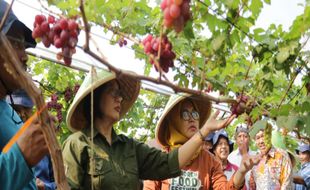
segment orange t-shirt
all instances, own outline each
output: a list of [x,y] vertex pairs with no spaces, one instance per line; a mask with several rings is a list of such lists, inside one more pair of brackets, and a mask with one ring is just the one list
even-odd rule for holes
[[233,184],[233,180],[234,176],[232,176],[228,182],[226,177],[223,172],[221,164],[210,152],[206,151],[201,151],[198,157],[193,160],[192,163],[182,168],[182,172],[181,176],[161,181],[157,181],[145,180],[143,189],[146,190],[207,190],[211,189],[216,190],[234,190],[236,189]]

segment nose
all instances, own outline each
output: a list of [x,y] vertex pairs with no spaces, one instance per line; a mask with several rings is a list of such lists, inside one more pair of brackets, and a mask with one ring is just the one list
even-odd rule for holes
[[20,60],[24,63],[26,63],[28,60],[28,56],[25,51],[21,51]]
[[119,95],[120,96],[118,96],[115,98],[117,102],[121,103],[123,99],[123,97]]
[[20,49],[16,50],[16,51],[19,59],[23,65],[22,65],[25,70],[27,66],[26,64],[28,60],[28,56],[25,51],[24,49]]
[[264,142],[264,138],[259,138],[261,139],[258,139],[259,144],[265,143]]
[[192,115],[190,113],[189,115],[189,120],[187,121],[191,121],[189,122],[194,121],[194,119]]

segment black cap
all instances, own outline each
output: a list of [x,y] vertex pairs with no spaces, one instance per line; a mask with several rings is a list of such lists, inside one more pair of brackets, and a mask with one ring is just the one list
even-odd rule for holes
[[[16,17],[12,10],[10,10],[10,12],[2,29],[2,31],[6,34],[11,30],[16,28],[18,31],[18,29],[22,29],[24,32],[25,42],[25,46],[26,48],[33,47],[33,49],[36,45],[36,41],[32,38],[32,31],[23,23]],[[9,6],[4,0],[0,0],[0,22],[2,19],[6,11]]]

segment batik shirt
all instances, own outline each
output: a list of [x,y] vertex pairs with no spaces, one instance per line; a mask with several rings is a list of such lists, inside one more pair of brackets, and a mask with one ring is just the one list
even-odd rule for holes
[[[292,167],[290,159],[288,153],[283,150],[272,147],[269,151],[268,154],[261,159],[258,165],[254,166],[252,170],[251,180],[250,185],[252,189],[261,190],[288,190],[292,189]],[[251,183],[253,181],[254,179],[254,183]]]

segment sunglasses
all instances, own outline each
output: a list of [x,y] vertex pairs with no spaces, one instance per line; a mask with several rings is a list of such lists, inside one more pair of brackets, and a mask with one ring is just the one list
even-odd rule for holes
[[181,118],[186,121],[190,120],[190,116],[191,117],[195,120],[199,120],[199,113],[196,111],[188,112],[190,111],[184,111],[182,112],[181,113]]
[[117,98],[121,97],[124,101],[125,98],[127,101],[127,99],[123,91],[119,89],[112,88],[108,88],[110,89],[107,89],[107,91],[113,98]]

